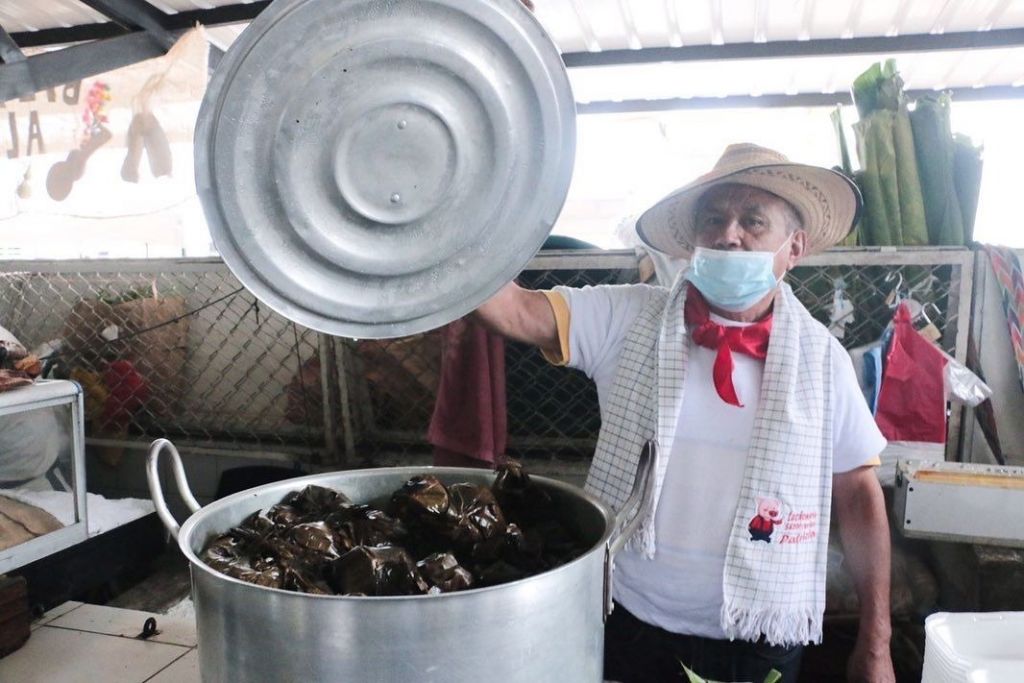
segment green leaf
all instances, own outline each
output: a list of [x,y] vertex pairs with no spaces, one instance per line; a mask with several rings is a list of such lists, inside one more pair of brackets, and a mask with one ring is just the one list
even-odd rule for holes
[[[684,664],[680,662],[688,679],[688,683],[719,683],[715,681],[707,680],[702,678],[691,670]],[[782,676],[780,672],[774,669],[772,669],[765,678],[763,683],[777,683],[782,680]]]
[[686,674],[688,679],[688,683],[712,683],[714,682],[706,681],[691,670],[684,664],[681,663]]

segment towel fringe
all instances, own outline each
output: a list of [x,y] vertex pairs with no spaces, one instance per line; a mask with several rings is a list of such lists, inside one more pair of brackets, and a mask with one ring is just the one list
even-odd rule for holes
[[722,625],[730,639],[756,641],[762,638],[770,645],[787,647],[805,644],[820,644],[822,639],[823,615],[822,610],[808,607],[798,609],[782,608],[753,610],[734,606],[723,605],[721,616]]

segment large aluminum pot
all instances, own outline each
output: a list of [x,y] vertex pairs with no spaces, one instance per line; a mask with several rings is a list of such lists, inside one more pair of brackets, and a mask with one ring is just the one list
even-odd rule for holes
[[[589,542],[589,550],[576,560],[548,572],[504,585],[431,596],[362,597],[309,595],[254,585],[217,573],[197,557],[208,539],[240,523],[248,514],[278,503],[287,493],[311,484],[337,488],[357,503],[382,502],[413,475],[427,470],[448,484],[458,481],[491,484],[495,473],[475,469],[406,467],[347,471],[301,477],[240,492],[200,509],[188,486],[179,455],[171,442],[160,438],[151,445],[146,471],[156,510],[190,562],[202,681],[335,681],[408,683],[413,681],[522,683],[601,681],[603,665],[603,626],[611,605],[612,559],[635,529],[641,515],[619,520],[609,507],[575,487],[545,477],[531,477],[557,500],[578,533]],[[179,492],[193,513],[179,528],[166,505],[158,475],[158,459],[163,451],[170,454]],[[650,489],[654,445],[652,441],[640,456],[635,488],[620,517],[641,509]]]

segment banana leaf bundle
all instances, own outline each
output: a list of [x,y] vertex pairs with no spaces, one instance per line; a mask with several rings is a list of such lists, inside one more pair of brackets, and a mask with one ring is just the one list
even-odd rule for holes
[[[830,116],[837,139],[841,165],[832,169],[847,176],[860,188],[860,181],[853,170],[847,142],[842,119],[842,107],[837,105]],[[842,246],[856,246],[858,242],[858,237],[860,226],[860,220],[858,224],[854,225],[847,237],[839,244]]]
[[854,81],[853,96],[861,120],[854,124],[858,154],[862,170],[860,189],[864,196],[865,208],[860,227],[860,242],[865,245],[900,246],[915,246],[928,244],[928,237],[925,206],[910,116],[903,92],[903,82],[896,69],[894,59],[873,65]]
[[963,245],[965,241],[963,214],[959,202],[954,180],[955,146],[950,124],[950,99],[948,94],[943,93],[936,96],[928,95],[918,99],[914,110],[910,115],[922,189],[925,199],[926,218],[929,241],[934,245]]
[[982,159],[983,147],[974,145],[968,136],[954,133],[954,184],[963,220],[964,244],[972,242],[979,197],[983,164]]

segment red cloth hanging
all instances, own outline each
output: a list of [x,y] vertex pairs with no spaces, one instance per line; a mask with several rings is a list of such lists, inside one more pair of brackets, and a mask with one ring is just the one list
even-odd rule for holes
[[937,348],[914,329],[908,307],[904,302],[898,308],[894,317],[894,331],[886,359],[875,419],[883,435],[890,441],[908,441],[944,443],[946,439],[946,402],[943,375],[946,359]]
[[468,318],[462,318],[442,328],[442,353],[441,374],[437,398],[427,435],[428,440],[434,447],[434,464],[440,466],[464,466],[491,467],[502,462],[507,444],[506,382],[504,339]]

